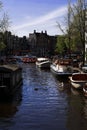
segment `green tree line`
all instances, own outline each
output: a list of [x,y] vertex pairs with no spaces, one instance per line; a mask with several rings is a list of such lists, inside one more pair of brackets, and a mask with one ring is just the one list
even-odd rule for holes
[[65,30],[61,27],[60,23],[57,22],[57,24],[60,29],[63,33],[63,35],[62,36],[58,36],[57,38],[57,42],[55,51],[62,54],[63,52],[64,54],[64,50],[66,47],[66,49],[70,54],[72,51],[76,51],[80,46],[80,50],[81,50],[84,58],[85,54],[85,14],[87,10],[86,9],[85,3],[86,4],[84,0],[77,0],[77,2],[76,3],[72,5],[70,0],[68,0],[67,15],[65,20],[66,24],[65,22],[66,26],[66,30]]

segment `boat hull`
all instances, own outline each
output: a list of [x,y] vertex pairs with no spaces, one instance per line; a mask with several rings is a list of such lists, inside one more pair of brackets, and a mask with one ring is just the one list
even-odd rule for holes
[[74,74],[70,77],[69,78],[72,86],[77,89],[83,89],[83,88],[87,83],[87,74],[85,73],[83,73],[79,74],[81,73],[76,74],[78,73]]
[[87,82],[73,82],[71,81],[72,86],[77,89],[82,89],[83,87],[86,83]]
[[57,69],[52,65],[50,67],[51,72],[57,77],[60,78],[67,78],[72,75],[72,72],[63,72],[62,70],[62,72]]

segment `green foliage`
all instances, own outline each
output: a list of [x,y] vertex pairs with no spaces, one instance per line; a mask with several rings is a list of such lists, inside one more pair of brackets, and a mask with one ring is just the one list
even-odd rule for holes
[[0,51],[2,51],[6,46],[3,42],[0,42]]
[[2,51],[6,46],[4,42],[4,33],[0,32],[0,51]]
[[61,54],[63,53],[65,48],[66,48],[65,39],[66,38],[62,35],[57,37],[57,42],[55,51]]
[[[68,12],[66,18],[65,24],[66,26],[66,30],[63,30],[61,26],[59,26],[60,24],[58,25],[61,31],[62,29],[62,32],[67,32],[65,33],[64,33],[61,40],[60,39],[58,35],[58,38],[56,48],[57,51],[62,53],[63,52],[65,47],[68,49],[66,50],[75,51],[77,50],[77,52],[79,47],[79,51],[83,51],[84,53],[85,48],[84,50],[85,44],[85,36],[84,38],[85,27],[84,22],[85,24],[84,9],[84,5],[83,0],[76,0],[78,1],[76,5],[75,3],[72,7],[69,0],[68,7]],[[66,38],[63,38],[64,37]]]

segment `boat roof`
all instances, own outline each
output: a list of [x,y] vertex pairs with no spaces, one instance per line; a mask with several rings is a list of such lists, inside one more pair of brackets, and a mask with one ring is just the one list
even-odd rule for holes
[[47,58],[40,57],[42,58],[37,58],[38,61],[42,61],[47,60],[49,59]]
[[15,71],[19,69],[20,67],[16,65],[6,64],[2,65],[0,65],[0,70],[5,69],[3,70]]

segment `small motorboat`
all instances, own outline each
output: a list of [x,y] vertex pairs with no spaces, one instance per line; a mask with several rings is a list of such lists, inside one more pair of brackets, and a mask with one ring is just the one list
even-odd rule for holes
[[83,88],[87,83],[87,73],[73,73],[72,76],[69,77],[71,84],[74,88],[79,89],[83,89]]
[[51,62],[49,58],[45,58],[41,57],[42,58],[37,58],[36,65],[37,67],[42,68],[50,68],[50,66]]
[[70,59],[61,59],[57,60],[50,65],[50,68],[53,73],[57,76],[59,77],[63,77],[66,78],[70,76],[75,72],[75,73],[79,71],[79,70],[74,68],[72,65],[72,60]]
[[23,56],[22,59],[23,63],[35,63],[37,59],[36,56],[33,56],[29,55],[31,56],[27,55],[25,56]]

